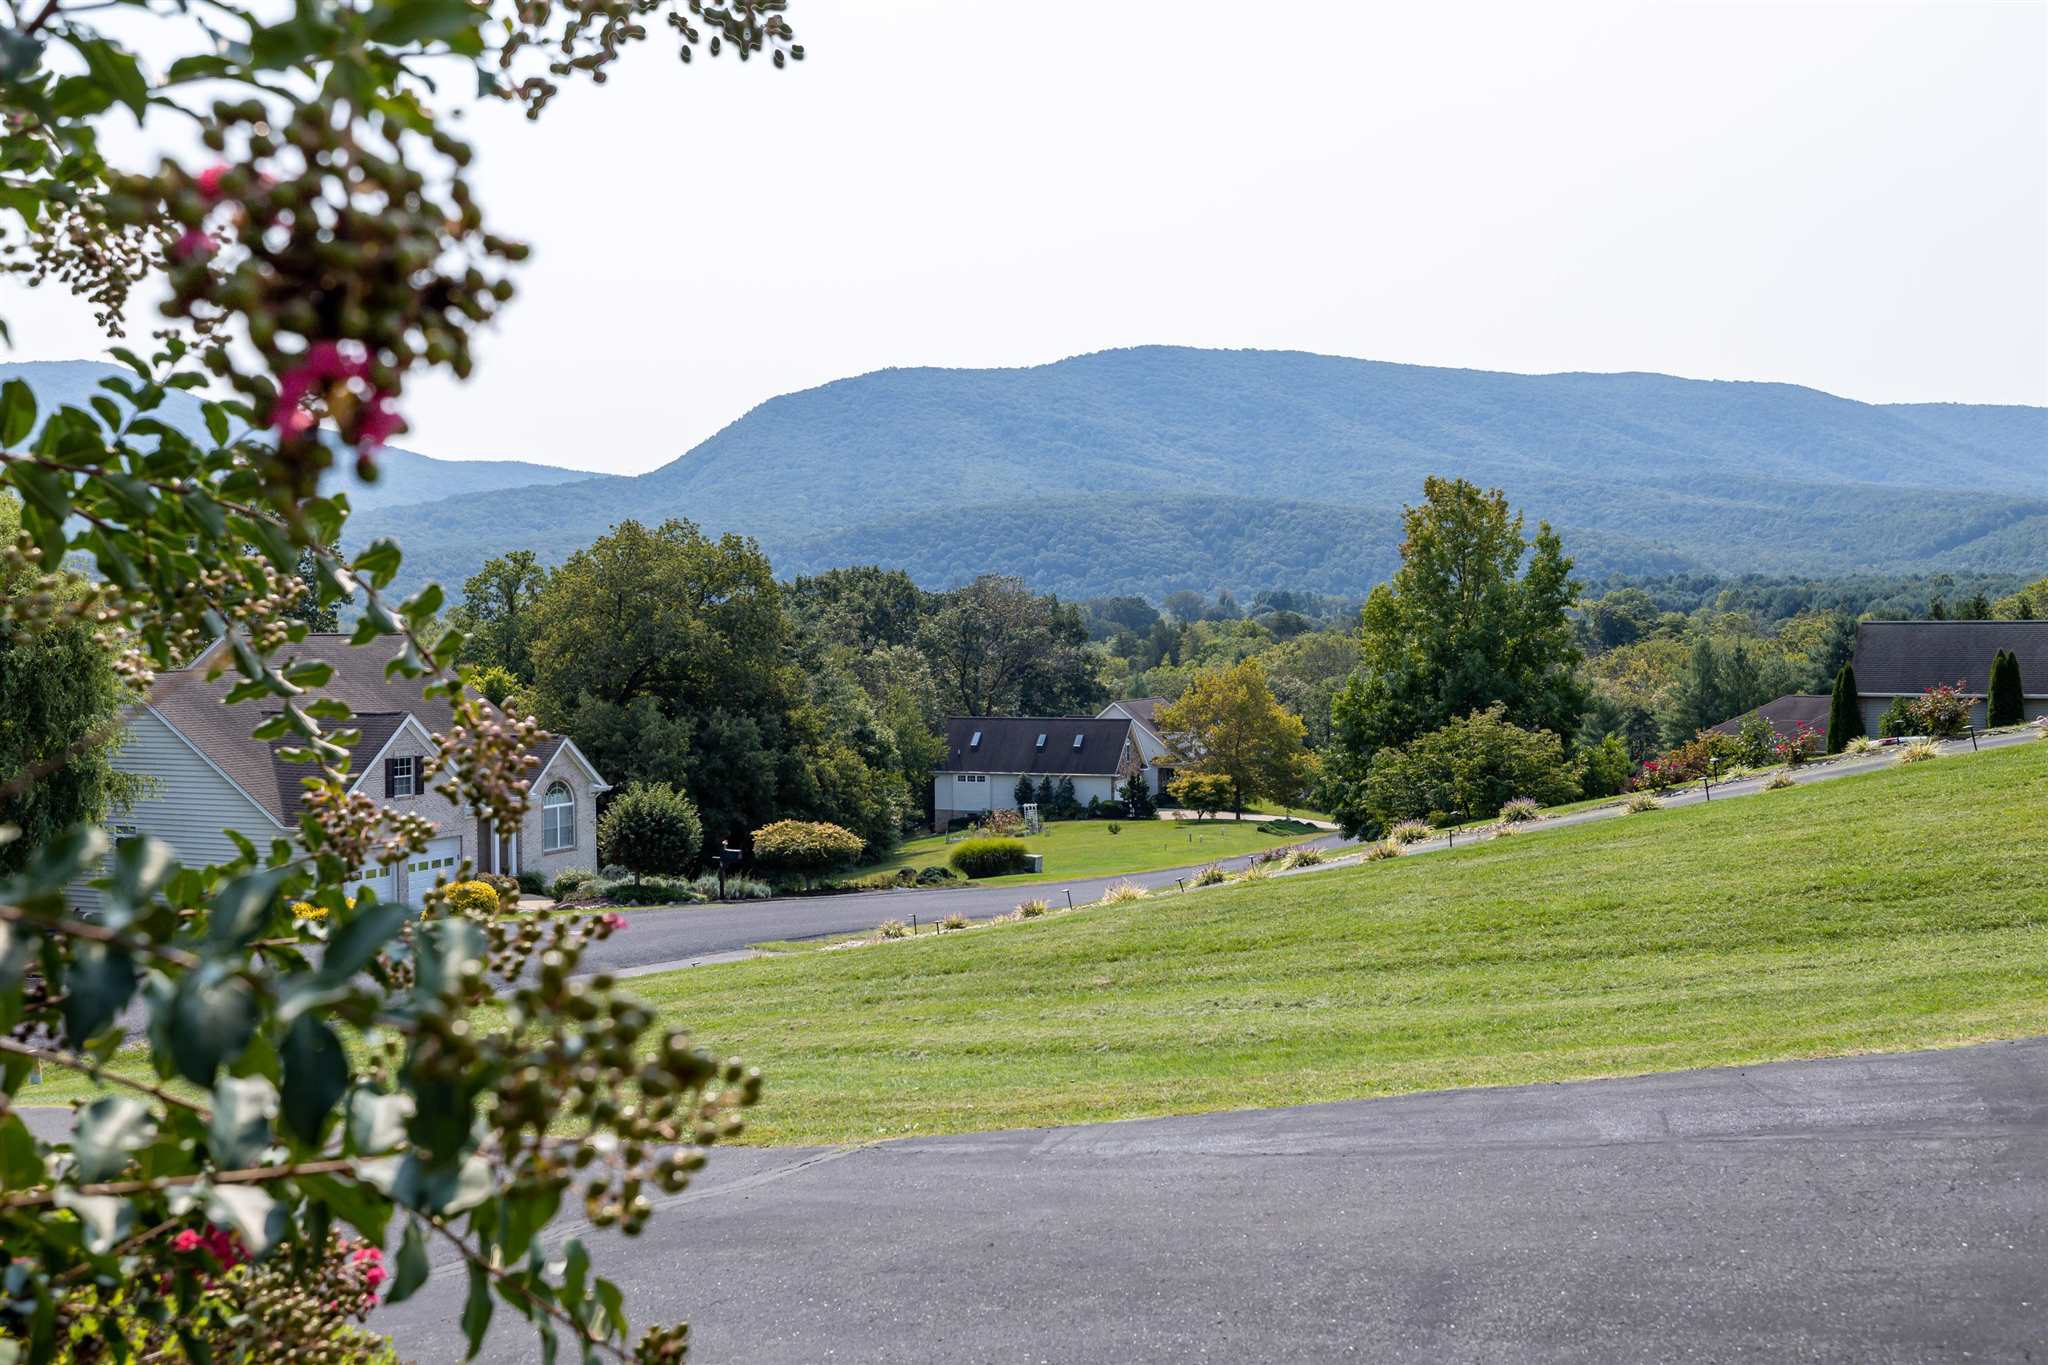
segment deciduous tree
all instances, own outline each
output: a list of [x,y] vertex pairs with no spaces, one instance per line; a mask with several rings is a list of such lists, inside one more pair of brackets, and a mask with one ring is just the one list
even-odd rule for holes
[[1290,802],[1298,796],[1304,772],[1303,722],[1276,702],[1257,659],[1248,659],[1233,667],[1201,673],[1177,701],[1157,711],[1154,723],[1190,771],[1224,776],[1230,782],[1232,810],[1241,812],[1249,802],[1264,797]]

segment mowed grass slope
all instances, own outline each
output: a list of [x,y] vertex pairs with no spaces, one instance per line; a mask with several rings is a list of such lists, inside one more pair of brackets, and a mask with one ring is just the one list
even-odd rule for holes
[[1549,1081],[1801,1056],[1946,1045],[2048,1031],[2048,742],[1715,803],[1530,834],[1463,849],[892,944],[689,970],[635,984],[710,1046],[764,1067],[769,1081],[747,1141],[826,1142],[1309,1102],[1445,1087]]
[[[1260,820],[1154,820],[1046,822],[1043,833],[1020,837],[1028,851],[1044,855],[1044,872],[982,879],[976,885],[1016,885],[1160,870],[1249,854],[1263,849],[1315,839],[1316,833],[1266,833],[1259,828]],[[953,846],[936,834],[904,843],[888,859],[856,869],[859,875],[937,864],[946,866]],[[1117,823],[1119,832],[1110,834],[1108,824]]]

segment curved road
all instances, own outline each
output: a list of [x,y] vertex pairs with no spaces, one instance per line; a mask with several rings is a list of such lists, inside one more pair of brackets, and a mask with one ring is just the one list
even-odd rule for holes
[[[750,956],[750,944],[861,933],[890,918],[929,924],[955,913],[981,921],[1011,911],[1020,900],[1038,895],[1057,905],[1070,895],[1075,906],[1097,899],[1113,882],[1129,881],[1151,888],[1168,887],[1200,865],[1153,872],[1008,887],[960,887],[787,898],[686,908],[627,911],[628,929],[590,947],[584,958],[585,970],[637,975]],[[1893,765],[1896,753],[1888,750],[1871,756],[1830,760],[1792,770],[1794,781],[1802,784],[1870,772]],[[1753,795],[1762,791],[1767,775],[1715,785],[1710,799],[1697,784],[1664,797],[1667,808]],[[1609,805],[1544,819],[1543,828],[1617,818],[1618,806]],[[1983,750],[2040,742],[2032,730],[1979,738]],[[1447,841],[1437,838],[1410,846],[1410,855],[1445,849]],[[1970,740],[1944,745],[1947,754],[1969,754]],[[1342,842],[1335,834],[1308,841],[1327,850]],[[1218,862],[1241,867],[1248,859],[1240,855]],[[1481,834],[1460,834],[1460,843],[1485,837]]]

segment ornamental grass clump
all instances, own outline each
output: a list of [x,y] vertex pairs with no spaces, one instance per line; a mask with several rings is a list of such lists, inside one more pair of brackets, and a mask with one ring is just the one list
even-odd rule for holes
[[1880,751],[1884,747],[1878,740],[1865,735],[1859,735],[1846,742],[1842,750],[1844,754],[1852,756],[1864,755]]
[[1368,845],[1362,850],[1361,858],[1367,862],[1385,860],[1400,856],[1403,845],[1391,837]]
[[1288,869],[1312,867],[1323,864],[1326,860],[1326,854],[1320,849],[1305,846],[1294,850],[1287,856],[1284,865]]
[[1425,821],[1413,819],[1398,821],[1388,829],[1386,835],[1387,840],[1397,846],[1403,846],[1431,838],[1435,833],[1434,827]]
[[877,937],[883,940],[906,938],[910,936],[910,928],[903,920],[893,918],[884,921],[877,926],[876,933]]
[[1516,797],[1503,804],[1499,812],[1499,821],[1504,825],[1513,825],[1533,822],[1540,819],[1540,806],[1534,799],[1526,797]]
[[1213,863],[1200,868],[1192,878],[1193,885],[1200,887],[1221,884],[1229,880],[1228,875],[1221,866]]
[[1266,865],[1254,863],[1232,878],[1233,883],[1259,882],[1268,879],[1270,874]]
[[1639,791],[1631,795],[1621,807],[1625,814],[1634,814],[1663,809],[1663,802],[1648,791]]
[[1150,894],[1147,888],[1126,880],[1121,880],[1107,887],[1100,900],[1104,903],[1113,905],[1128,903],[1147,898]]
[[1767,781],[1764,785],[1763,790],[1782,790],[1798,785],[1788,772],[1780,771]]
[[1049,905],[1043,898],[1032,898],[1019,903],[1015,908],[1015,914],[1020,918],[1026,919],[1044,916],[1049,912]]
[[939,925],[940,931],[950,931],[963,930],[969,927],[969,922],[966,916],[958,912],[954,912],[946,915]]
[[1897,763],[1908,764],[1931,760],[1941,757],[1938,743],[1931,739],[1921,739],[1903,745],[1898,752]]

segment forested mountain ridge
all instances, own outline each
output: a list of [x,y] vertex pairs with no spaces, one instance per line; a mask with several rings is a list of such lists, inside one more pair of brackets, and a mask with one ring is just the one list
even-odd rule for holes
[[1397,508],[1418,498],[1423,476],[1436,472],[1503,487],[1532,516],[1552,519],[1590,571],[1830,572],[1977,569],[2024,571],[2048,561],[2048,408],[1870,405],[1791,385],[1687,380],[1652,374],[1522,375],[1389,364],[1299,353],[1140,347],[1008,370],[893,369],[771,399],[670,464],[634,479],[557,486],[543,503],[509,494],[451,500],[359,518],[357,535],[397,534],[414,569],[453,584],[505,545],[526,545],[555,561],[623,518],[687,517],[710,531],[755,535],[784,575],[860,561],[906,565],[930,587],[1002,570],[1070,595],[1283,586],[1360,593],[1393,564]]
[[[380,508],[590,478],[587,472],[520,461],[464,461],[437,459],[395,447],[385,447],[379,454],[380,479],[372,485],[359,482],[345,460],[334,477],[358,513]],[[86,407],[107,376],[134,377],[125,367],[93,360],[0,363],[0,382],[21,378],[35,394],[41,413],[58,406]],[[200,440],[207,440],[199,397],[174,389],[153,415]]]

